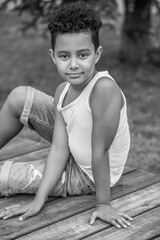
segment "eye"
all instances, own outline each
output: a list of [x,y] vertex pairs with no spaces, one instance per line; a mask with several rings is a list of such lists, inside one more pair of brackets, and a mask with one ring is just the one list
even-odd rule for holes
[[88,57],[89,55],[89,53],[80,53],[79,56],[81,59],[84,59]]
[[69,55],[65,54],[61,54],[63,55],[59,55],[58,57],[65,61],[66,60],[70,59],[69,58]]

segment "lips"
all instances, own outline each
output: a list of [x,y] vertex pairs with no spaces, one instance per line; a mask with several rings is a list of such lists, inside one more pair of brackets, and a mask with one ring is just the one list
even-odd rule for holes
[[79,75],[83,73],[81,73],[68,73],[65,75]]
[[83,74],[81,73],[67,73],[66,75],[70,77],[76,78],[81,76]]

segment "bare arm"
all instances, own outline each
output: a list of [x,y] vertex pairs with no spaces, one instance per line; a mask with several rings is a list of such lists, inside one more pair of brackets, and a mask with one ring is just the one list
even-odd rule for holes
[[108,151],[112,143],[116,133],[118,126],[120,114],[121,106],[121,94],[118,88],[112,80],[103,79],[95,87],[92,94],[91,99],[91,105],[93,121],[92,136],[92,163],[94,178],[96,186],[96,198],[97,204],[105,203],[110,204],[110,175],[109,156]]
[[46,198],[52,189],[53,189],[60,178],[61,177],[66,165],[69,155],[68,139],[67,136],[65,123],[62,116],[60,112],[57,111],[57,105],[59,97],[59,89],[57,89],[55,96],[55,124],[53,138],[50,151],[48,155],[42,181],[40,186],[37,192],[36,197],[37,198],[43,199],[45,201]]
[[96,190],[96,198],[97,210],[93,214],[91,218],[91,224],[95,221],[96,217],[100,217],[102,219],[111,223],[117,227],[124,227],[130,224],[124,218],[130,218],[127,215],[123,215],[123,218],[111,207],[110,198],[110,176],[109,153],[109,149],[113,141],[116,134],[119,122],[121,108],[123,103],[121,93],[118,86],[112,80],[102,79],[97,82],[94,88],[91,97],[91,107],[93,120],[92,137],[92,167],[95,184]]

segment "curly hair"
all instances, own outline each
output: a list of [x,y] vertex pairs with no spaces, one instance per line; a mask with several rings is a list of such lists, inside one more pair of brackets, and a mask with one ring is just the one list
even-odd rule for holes
[[83,2],[79,1],[75,3],[72,3],[64,4],[54,9],[54,11],[49,21],[48,28],[50,30],[51,38],[51,45],[54,50],[57,33],[58,34],[70,33],[91,32],[91,37],[96,51],[99,45],[99,30],[102,24],[101,20],[98,14],[90,7]]

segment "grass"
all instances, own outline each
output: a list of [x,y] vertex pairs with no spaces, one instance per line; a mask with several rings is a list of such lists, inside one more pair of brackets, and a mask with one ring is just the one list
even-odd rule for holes
[[[122,89],[126,96],[128,104],[128,115],[131,133],[131,147],[127,165],[133,167],[157,173],[160,173],[160,112],[159,108],[160,96],[160,82],[159,78],[160,74],[160,70],[158,67],[148,64],[144,64],[136,68],[128,64],[121,63],[118,59],[118,57],[120,46],[120,36],[116,34],[116,32],[109,30],[104,26],[100,34],[101,43],[104,48],[103,56],[97,66],[98,71],[107,69],[116,80]],[[26,36],[22,36],[17,30],[20,25],[21,20],[13,13],[4,13],[0,15],[0,107],[3,104],[7,96],[12,89],[20,85],[30,85],[53,96],[57,85],[61,82],[55,67],[52,63],[49,56],[48,51],[50,47],[50,39],[41,37],[40,32],[29,31]]]

